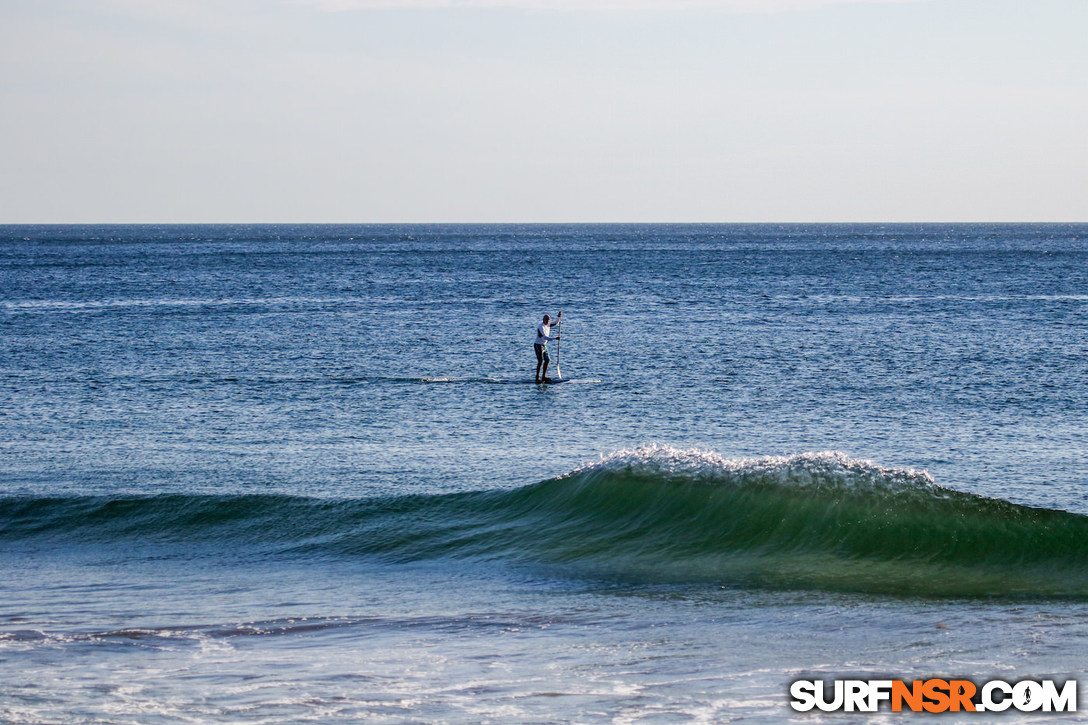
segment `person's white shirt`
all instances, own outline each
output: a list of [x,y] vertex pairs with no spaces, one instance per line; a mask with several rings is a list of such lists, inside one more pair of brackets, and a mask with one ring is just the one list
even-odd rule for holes
[[550,323],[548,324],[541,323],[537,329],[537,336],[535,344],[545,346],[547,341],[549,341],[557,339],[549,336],[550,332]]

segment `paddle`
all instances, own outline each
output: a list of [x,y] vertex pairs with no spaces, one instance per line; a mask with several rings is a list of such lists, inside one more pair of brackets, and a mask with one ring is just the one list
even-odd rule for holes
[[556,378],[561,380],[562,376],[560,366],[560,355],[561,333],[561,311],[557,314],[556,337],[557,337],[556,344]]

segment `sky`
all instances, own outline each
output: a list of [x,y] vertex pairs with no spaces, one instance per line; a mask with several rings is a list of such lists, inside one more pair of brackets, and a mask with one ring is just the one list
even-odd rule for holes
[[0,0],[0,223],[441,222],[1088,222],[1088,0]]

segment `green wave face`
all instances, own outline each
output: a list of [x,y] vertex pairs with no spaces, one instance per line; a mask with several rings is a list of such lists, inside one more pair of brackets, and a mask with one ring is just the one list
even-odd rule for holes
[[657,448],[619,454],[598,465],[510,494],[508,520],[520,523],[503,534],[502,548],[528,558],[564,562],[591,573],[644,581],[692,581],[744,586],[817,589],[917,596],[1088,596],[1088,517],[1061,511],[1037,509],[940,488],[925,473],[887,469],[837,454],[808,454],[786,458],[725,460],[708,453]]
[[704,582],[727,586],[813,589],[927,597],[973,596],[1088,597],[1088,517],[1066,512],[1032,508],[941,488],[925,473],[885,468],[832,453],[800,455],[786,458],[724,459],[711,453],[656,447],[614,454],[600,463],[517,490],[337,501],[277,496],[173,496],[142,498],[7,499],[0,513],[0,540],[40,536],[100,540],[136,537],[185,546],[197,541],[228,541],[234,547],[325,556],[376,556],[395,561],[448,557],[495,559],[548,565],[572,576],[615,579],[636,583]]

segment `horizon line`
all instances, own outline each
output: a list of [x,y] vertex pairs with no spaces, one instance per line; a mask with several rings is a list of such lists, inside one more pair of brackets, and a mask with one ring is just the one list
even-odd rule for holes
[[765,226],[772,225],[795,226],[840,225],[1088,225],[1088,221],[1055,220],[1041,221],[1009,220],[978,220],[974,221],[922,220],[902,221],[882,220],[842,220],[838,221],[289,221],[112,221],[52,222],[0,222],[0,227],[63,226],[686,226]]

